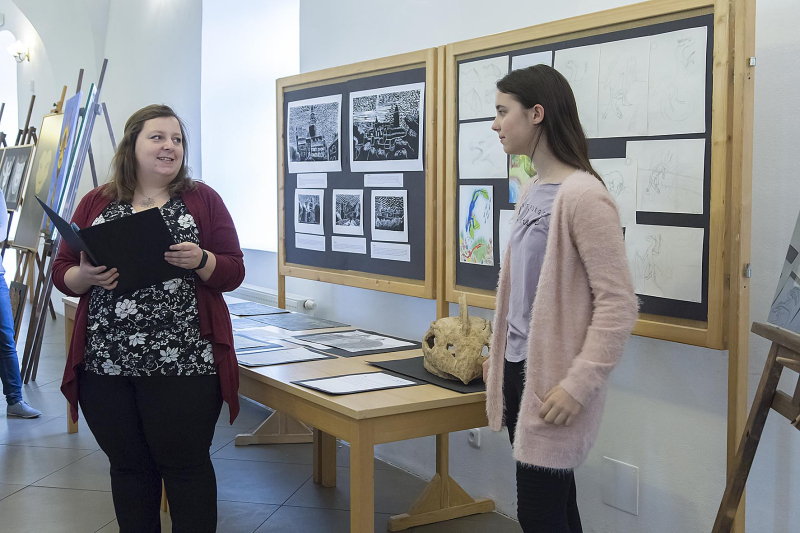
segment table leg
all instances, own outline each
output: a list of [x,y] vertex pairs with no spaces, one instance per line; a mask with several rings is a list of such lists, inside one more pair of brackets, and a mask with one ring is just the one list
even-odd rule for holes
[[[69,357],[69,351],[74,328],[74,318],[67,316],[65,318],[65,344],[66,356]],[[67,402],[67,430],[68,434],[77,433],[78,431],[78,422],[73,422],[72,420],[69,402]]]
[[358,422],[358,427],[350,443],[350,529],[351,533],[374,533],[374,447],[372,431],[368,422]]
[[407,513],[390,517],[387,530],[394,532],[414,527],[476,514],[494,511],[495,505],[492,499],[474,499],[449,476],[449,434],[438,434],[436,438],[436,473]]
[[329,434],[314,428],[313,433],[313,476],[314,482],[320,484],[324,487],[331,488],[336,486],[336,438]]

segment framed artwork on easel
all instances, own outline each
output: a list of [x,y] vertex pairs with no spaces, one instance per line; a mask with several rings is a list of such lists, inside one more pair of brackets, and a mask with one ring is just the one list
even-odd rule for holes
[[7,207],[10,210],[16,210],[19,203],[20,190],[23,188],[29,172],[31,159],[35,149],[35,145],[23,145],[5,149],[5,154],[0,172],[0,183],[2,187]]

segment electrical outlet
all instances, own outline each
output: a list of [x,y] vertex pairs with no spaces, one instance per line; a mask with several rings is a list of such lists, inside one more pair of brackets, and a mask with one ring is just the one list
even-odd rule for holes
[[476,449],[480,449],[481,445],[481,432],[480,428],[473,428],[468,431],[468,441],[469,445]]
[[602,483],[601,487],[603,503],[638,517],[639,477],[639,468],[608,457],[603,457]]

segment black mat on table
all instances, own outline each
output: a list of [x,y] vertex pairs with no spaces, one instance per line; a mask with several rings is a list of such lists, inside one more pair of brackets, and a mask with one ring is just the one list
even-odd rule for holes
[[[375,332],[359,329],[358,331],[371,335],[376,335],[413,344],[409,346],[390,348],[384,348],[372,350],[365,350],[357,352],[352,352],[339,348],[326,346],[325,348],[317,348],[318,351],[342,357],[353,357],[398,352],[406,351],[410,350],[421,349],[421,343],[410,340]],[[298,339],[323,345],[324,343],[315,341],[314,337],[324,334],[308,334],[295,337]]]
[[239,316],[246,316],[269,315],[290,313],[286,310],[254,302],[239,302],[241,303],[228,304],[229,313]]
[[424,368],[423,364],[424,356],[412,358],[375,362],[369,362],[371,365],[403,375],[412,378],[445,388],[460,393],[465,393],[485,392],[486,388],[485,384],[480,377],[473,380],[468,385],[464,385],[461,381],[444,379],[434,375],[429,372]]
[[349,325],[320,318],[313,317],[300,313],[287,313],[285,314],[279,314],[263,316],[254,316],[250,318],[259,322],[286,330],[297,331],[345,327]]

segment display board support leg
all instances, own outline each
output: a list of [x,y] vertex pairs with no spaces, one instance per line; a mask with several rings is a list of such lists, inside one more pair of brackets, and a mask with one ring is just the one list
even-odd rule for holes
[[406,514],[392,516],[388,521],[388,531],[400,531],[419,526],[476,514],[494,512],[496,503],[490,499],[474,499],[449,476],[449,434],[438,434],[436,438],[436,473]]
[[239,434],[235,439],[235,446],[244,446],[256,444],[278,444],[301,443],[309,443],[313,441],[313,435],[311,429],[301,422],[282,413],[276,411],[271,414],[258,428],[251,433],[247,434]]

